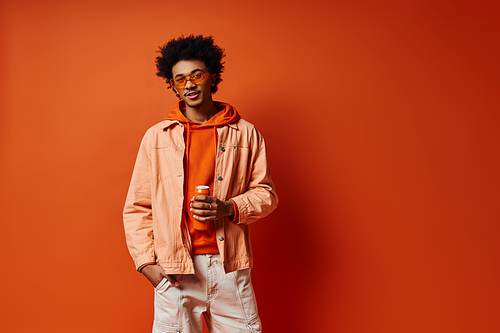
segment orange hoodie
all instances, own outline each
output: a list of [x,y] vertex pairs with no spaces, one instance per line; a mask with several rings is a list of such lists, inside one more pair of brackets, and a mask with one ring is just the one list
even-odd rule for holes
[[239,114],[228,104],[219,102],[215,102],[219,112],[203,124],[190,120],[182,113],[185,111],[185,105],[182,101],[173,109],[172,109],[166,119],[179,121],[185,126],[184,137],[186,145],[184,164],[185,171],[184,206],[183,223],[187,223],[188,228],[192,239],[192,254],[200,254],[219,253],[215,236],[215,232],[213,222],[208,222],[207,231],[201,231],[193,228],[193,214],[189,211],[191,200],[195,186],[202,185],[210,186],[210,193],[213,194],[214,175],[217,144],[217,134],[216,127],[235,122],[240,118]]

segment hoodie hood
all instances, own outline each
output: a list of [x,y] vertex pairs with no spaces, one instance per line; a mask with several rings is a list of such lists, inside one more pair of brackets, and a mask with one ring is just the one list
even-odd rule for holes
[[214,102],[219,112],[212,116],[209,120],[202,124],[196,122],[188,119],[184,114],[185,108],[185,102],[179,101],[177,105],[170,111],[168,115],[165,119],[168,120],[175,120],[179,121],[184,124],[197,125],[201,128],[202,127],[212,127],[230,124],[235,122],[241,118],[238,112],[232,106],[227,103],[221,102]]

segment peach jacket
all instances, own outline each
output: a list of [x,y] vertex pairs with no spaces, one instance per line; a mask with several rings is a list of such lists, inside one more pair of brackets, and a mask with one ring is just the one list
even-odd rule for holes
[[[161,266],[167,274],[193,274],[194,270],[191,254],[191,239],[187,226],[183,223],[184,167],[185,145],[183,124],[176,120],[164,120],[147,131],[141,143],[135,165],[123,213],[124,226],[128,248],[137,268],[147,263],[155,262]],[[253,261],[249,235],[249,224],[268,215],[277,207],[278,199],[268,166],[264,139],[254,126],[242,118],[235,122],[217,127],[217,142],[214,189],[212,195],[221,200],[233,200],[239,213],[239,219],[234,223],[229,217],[214,221],[217,243],[226,273],[252,267]]]

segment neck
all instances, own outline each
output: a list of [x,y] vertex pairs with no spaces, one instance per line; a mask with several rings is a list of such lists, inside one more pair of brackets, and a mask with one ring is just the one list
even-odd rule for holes
[[212,99],[207,101],[199,106],[192,107],[186,104],[185,103],[186,109],[184,115],[188,119],[202,124],[207,121],[219,111],[216,106]]

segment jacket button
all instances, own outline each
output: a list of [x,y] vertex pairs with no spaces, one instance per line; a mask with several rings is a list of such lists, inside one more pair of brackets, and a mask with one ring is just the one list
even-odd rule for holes
[[216,178],[220,181],[222,181],[222,177],[220,176],[219,176]]
[[219,149],[223,152],[226,150],[224,149],[226,148],[222,147]]
[[223,236],[219,236],[219,240],[222,241],[224,240],[224,237]]

